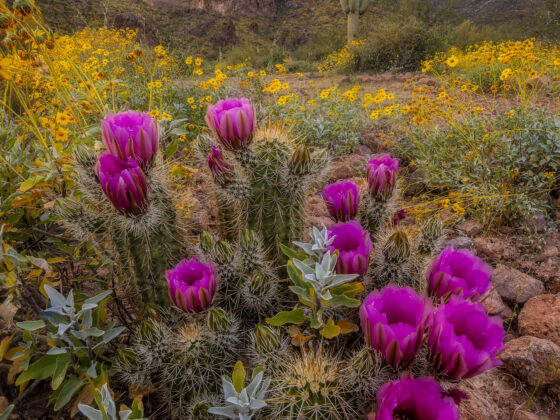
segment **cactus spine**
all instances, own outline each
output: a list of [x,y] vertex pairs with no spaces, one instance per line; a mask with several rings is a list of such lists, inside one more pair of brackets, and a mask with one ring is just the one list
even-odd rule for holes
[[341,6],[345,14],[347,14],[348,22],[347,34],[348,40],[348,45],[351,45],[353,41],[355,41],[357,36],[359,23],[359,16],[364,14],[368,8],[370,4],[370,0],[340,0]]
[[443,235],[444,231],[443,227],[443,223],[439,217],[436,216],[427,220],[422,226],[418,242],[418,250],[420,254],[425,255],[430,255],[438,248],[438,244],[440,239]]

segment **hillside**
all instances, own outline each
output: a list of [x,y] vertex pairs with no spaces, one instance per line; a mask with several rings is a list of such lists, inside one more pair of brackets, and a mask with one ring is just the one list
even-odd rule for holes
[[[330,51],[344,44],[344,33],[345,17],[340,9],[339,0],[202,0],[37,0],[47,20],[58,30],[66,32],[85,26],[113,25],[119,27],[137,27],[143,39],[151,44],[161,43],[186,52],[192,51],[216,58],[220,52],[244,52],[257,54],[263,50],[283,55],[289,51],[323,48]],[[374,30],[380,18],[392,13],[417,14],[430,25],[442,17],[457,22],[467,19],[477,24],[526,24],[533,15],[535,10],[542,6],[544,0],[435,0],[429,1],[409,0],[396,3],[388,0],[375,1],[361,20],[362,29],[365,34]]]

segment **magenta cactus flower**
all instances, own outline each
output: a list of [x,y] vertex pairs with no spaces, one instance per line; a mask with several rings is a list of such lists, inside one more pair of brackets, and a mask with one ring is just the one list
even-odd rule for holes
[[170,298],[176,306],[186,312],[200,312],[209,307],[212,302],[217,287],[216,276],[216,271],[212,263],[203,264],[194,257],[189,260],[185,259],[178,263],[174,269],[166,270],[166,277],[168,284]]
[[433,322],[428,335],[428,349],[435,368],[446,373],[450,377],[456,379],[463,379],[472,377],[492,368],[501,365],[501,361],[495,356],[503,349],[504,331],[501,318],[487,316],[484,305],[469,302],[457,296],[453,295],[447,303],[442,303],[435,312]]
[[232,169],[222,157],[222,150],[215,146],[212,146],[211,153],[208,157],[208,165],[215,181],[221,185],[225,185],[233,179],[234,174]]
[[431,303],[427,298],[418,295],[411,287],[399,288],[392,285],[387,285],[380,291],[371,292],[365,299],[360,307],[359,314],[362,330],[368,345],[377,350],[384,356],[388,364],[395,368],[404,366],[413,359],[422,346],[424,334],[431,321],[433,310]]
[[105,151],[100,157],[96,166],[96,171],[103,191],[114,206],[119,210],[127,214],[140,214],[146,203],[148,194],[145,175],[137,162],[131,158],[125,161]]
[[381,156],[372,158],[366,165],[366,173],[368,184],[368,188],[371,195],[378,200],[384,201],[390,198],[396,185],[399,168],[399,159],[397,158],[393,159],[390,155],[386,154]]
[[228,98],[208,107],[206,115],[206,121],[208,125],[225,148],[229,150],[234,150],[242,148],[251,142],[255,128],[256,118],[253,106],[247,98]]
[[491,267],[482,260],[474,255],[471,251],[463,249],[458,250],[448,247],[442,251],[440,255],[433,261],[427,273],[428,286],[429,294],[439,298],[445,295],[452,294],[458,295],[466,299],[477,300],[491,288],[490,278],[492,273]]
[[367,272],[370,254],[373,248],[369,232],[363,230],[360,224],[355,221],[350,221],[345,223],[339,223],[333,226],[328,227],[328,234],[331,239],[334,235],[334,240],[326,249],[332,253],[338,250],[339,254],[335,269],[338,274],[357,274],[362,276]]
[[458,407],[453,397],[445,393],[437,381],[432,377],[421,377],[416,379],[412,378],[406,378],[389,382],[380,387],[377,393],[377,399],[378,409],[375,420],[392,420],[396,419],[417,420],[460,420]]
[[330,214],[336,221],[345,222],[355,218],[357,214],[360,201],[360,194],[358,186],[353,181],[341,181],[326,186],[323,190],[323,198],[326,204]]
[[102,140],[108,151],[123,160],[134,159],[143,166],[149,165],[155,157],[159,141],[159,127],[157,122],[153,121],[148,113],[142,113],[134,111],[129,111],[117,114],[109,114],[101,121],[102,135]]

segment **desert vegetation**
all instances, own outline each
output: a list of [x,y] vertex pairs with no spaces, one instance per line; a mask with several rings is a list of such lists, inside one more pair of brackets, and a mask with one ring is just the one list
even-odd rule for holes
[[[516,39],[502,39],[499,25],[453,24],[446,8],[415,8],[415,1],[403,2],[383,15],[374,32],[367,14],[375,3],[347,0],[336,6],[336,38],[288,51],[271,48],[259,54],[258,42],[241,46],[218,44],[210,55],[203,46],[152,43],[140,29],[96,21],[94,7],[86,27],[57,26],[49,6],[30,0],[0,1],[0,369],[0,419],[85,418],[94,420],[157,419],[416,419],[557,419],[560,411],[560,276],[560,44],[539,25]],[[538,11],[554,26],[554,0]],[[493,39],[482,38],[490,26]],[[397,17],[411,17],[403,26]]]

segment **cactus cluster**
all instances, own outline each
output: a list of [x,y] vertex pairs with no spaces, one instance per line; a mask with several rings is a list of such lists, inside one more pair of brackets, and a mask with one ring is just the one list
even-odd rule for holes
[[[474,362],[483,357],[487,367],[496,365],[503,330],[475,301],[489,289],[489,267],[470,253],[445,249],[423,276],[427,256],[436,251],[443,228],[438,218],[428,221],[416,237],[393,217],[398,189],[398,160],[387,155],[374,157],[366,164],[367,190],[349,181],[326,186],[322,194],[335,225],[310,229],[308,242],[304,242],[304,219],[306,196],[320,178],[328,160],[325,154],[293,143],[286,132],[271,128],[257,129],[253,107],[247,99],[230,99],[209,107],[207,120],[215,138],[200,137],[198,148],[206,153],[214,184],[219,226],[215,232],[202,231],[189,259],[179,250],[172,255],[157,254],[159,246],[169,247],[172,230],[171,203],[158,168],[163,166],[145,146],[133,150],[136,163],[100,183],[98,157],[87,153],[77,155],[84,194],[80,202],[65,201],[65,216],[88,235],[113,234],[115,238],[150,237],[142,262],[157,259],[159,277],[152,278],[167,285],[165,298],[156,302],[160,305],[139,319],[127,347],[121,348],[112,368],[123,383],[153,390],[167,418],[207,420],[216,415],[234,419],[290,419],[333,420],[366,417],[376,399],[388,410],[386,398],[402,386],[417,386],[416,379],[397,381],[405,370],[416,377],[435,374],[460,379],[485,370]],[[454,345],[459,333],[481,348],[471,357]],[[483,332],[471,330],[462,312],[474,315]],[[92,208],[93,202],[114,212],[103,220]],[[440,395],[442,406],[455,412],[451,402]],[[127,249],[142,244],[117,242],[115,246]],[[252,371],[252,379],[246,380],[245,366]],[[121,154],[118,142],[107,143]],[[159,285],[150,292],[160,296]],[[134,257],[127,265],[136,269]],[[174,265],[164,273],[161,268]]]

